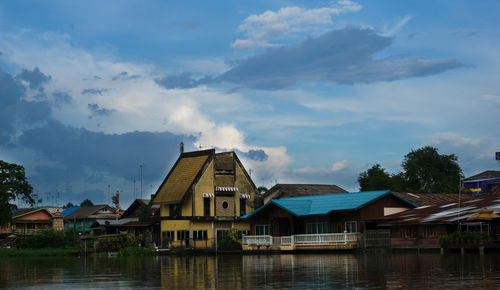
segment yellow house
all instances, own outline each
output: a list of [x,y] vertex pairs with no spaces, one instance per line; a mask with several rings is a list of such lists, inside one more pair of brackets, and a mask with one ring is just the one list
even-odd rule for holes
[[199,249],[216,247],[218,239],[232,230],[236,230],[243,234],[249,234],[249,223],[239,221],[238,217],[253,211],[257,190],[249,175],[234,152],[215,153],[215,149],[182,153],[158,189],[153,198],[153,204],[160,205],[161,227],[161,247],[182,247]]

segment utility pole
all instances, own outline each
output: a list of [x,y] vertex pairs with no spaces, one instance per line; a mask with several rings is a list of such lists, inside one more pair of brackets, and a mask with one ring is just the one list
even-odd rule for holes
[[106,204],[111,201],[110,192],[110,185],[108,184],[107,188],[108,186],[108,194],[106,202]]
[[140,186],[141,200],[143,197],[143,166],[144,165],[140,164],[140,177],[141,179]]

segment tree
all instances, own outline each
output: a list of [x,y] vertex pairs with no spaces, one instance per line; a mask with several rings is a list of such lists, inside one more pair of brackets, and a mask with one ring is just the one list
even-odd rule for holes
[[443,155],[439,154],[437,149],[433,147],[427,146],[416,150],[413,150],[405,156],[402,165],[404,172],[405,181],[407,190],[420,193],[454,193],[458,192],[459,184],[462,177],[462,171],[457,161],[457,157],[453,154],[449,155]]
[[257,189],[258,193],[261,195],[265,194],[268,190],[268,188],[264,186],[259,186]]
[[358,178],[358,182],[360,186],[360,191],[381,190],[386,189],[390,189],[392,184],[391,181],[391,176],[384,170],[386,169],[381,168],[380,164],[374,164],[371,168],[360,174]]
[[12,215],[12,211],[18,207],[14,204],[9,203],[16,198],[16,197],[28,202],[32,205],[35,203],[31,196],[33,190],[32,186],[28,182],[25,174],[25,170],[23,166],[12,163],[8,163],[0,160],[0,226],[5,226],[11,221]]
[[74,207],[75,205],[73,203],[69,202],[63,207],[65,208]]
[[93,202],[91,200],[87,199],[86,199],[80,203],[80,206],[83,207],[87,207],[94,206]]

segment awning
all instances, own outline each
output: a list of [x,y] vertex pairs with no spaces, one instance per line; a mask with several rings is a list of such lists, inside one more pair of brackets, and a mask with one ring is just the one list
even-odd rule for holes
[[240,198],[243,199],[250,199],[251,197],[251,195],[247,194],[240,194]]
[[214,194],[212,193],[203,193],[203,197],[206,198],[213,198],[214,196]]
[[238,188],[236,187],[228,187],[220,186],[216,186],[215,189],[217,191],[234,192],[238,191]]

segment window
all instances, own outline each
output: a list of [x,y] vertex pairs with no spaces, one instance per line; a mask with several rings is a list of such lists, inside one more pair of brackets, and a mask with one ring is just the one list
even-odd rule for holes
[[238,230],[237,233],[237,239],[240,240],[241,240],[243,236],[250,235],[250,231],[248,230]]
[[208,217],[209,215],[210,217],[210,200],[212,200],[208,197],[205,197],[204,200],[204,216]]
[[175,214],[175,206],[174,204],[170,204],[169,207],[169,214],[170,216],[174,216]]
[[208,230],[194,230],[193,233],[193,240],[208,240],[207,231]]
[[179,230],[181,231],[177,231],[177,240],[180,241],[185,240],[189,240],[189,231],[185,230]]
[[164,236],[164,240],[165,239],[169,241],[173,241],[175,239],[174,235],[174,231],[165,231],[163,232]]
[[222,207],[225,209],[229,208],[228,207],[228,205],[227,201],[225,201],[222,203]]
[[345,222],[345,231],[349,233],[356,233],[357,231],[357,222],[355,221],[349,221]]
[[258,235],[269,235],[270,231],[269,228],[270,228],[268,224],[264,224],[266,225],[256,225],[255,228],[255,234]]
[[306,226],[306,233],[309,234],[319,234],[328,233],[328,223],[324,222],[326,223],[308,223]]
[[242,216],[246,214],[246,202],[245,202],[246,200],[241,198],[240,201],[240,216]]

